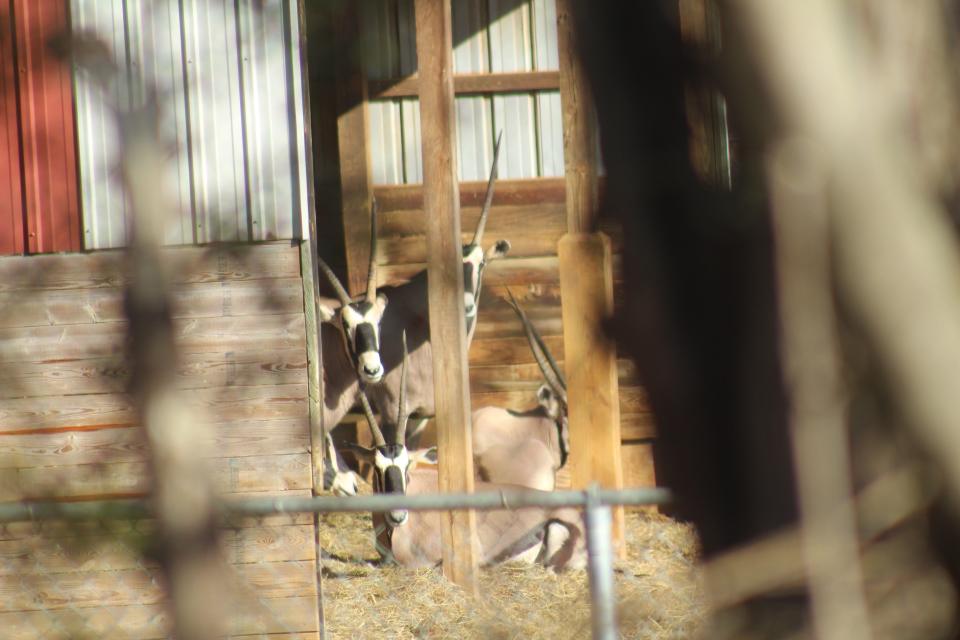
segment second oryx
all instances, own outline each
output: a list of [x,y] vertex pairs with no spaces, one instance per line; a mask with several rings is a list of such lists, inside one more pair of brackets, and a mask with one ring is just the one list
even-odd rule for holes
[[[586,562],[584,529],[580,512],[572,508],[525,508],[517,510],[494,510],[477,512],[477,528],[481,563],[486,565],[513,560],[528,562],[539,562],[553,569],[582,568]],[[407,452],[403,438],[409,414],[406,401],[407,368],[406,341],[402,339],[404,355],[402,359],[398,411],[393,440],[386,440],[362,391],[361,401],[372,430],[378,436],[373,449],[355,446],[354,450],[374,465],[374,488],[377,493],[414,495],[439,492],[439,477],[436,469],[422,464],[436,450]],[[439,513],[397,509],[373,516],[378,548],[382,554],[407,567],[437,566],[442,560],[441,523]],[[495,491],[524,488],[516,485],[480,481],[475,484],[476,491]]]
[[539,406],[531,411],[518,412],[498,407],[484,407],[472,412],[473,429],[472,433],[473,453],[478,477],[484,480],[517,484],[541,490],[555,489],[556,472],[565,465],[569,452],[569,431],[567,415],[567,391],[563,374],[531,321],[508,289],[509,303],[521,321],[531,350],[545,380],[537,392]]

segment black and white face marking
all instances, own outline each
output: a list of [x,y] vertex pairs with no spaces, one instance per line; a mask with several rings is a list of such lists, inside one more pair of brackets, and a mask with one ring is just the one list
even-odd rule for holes
[[352,496],[358,494],[358,483],[356,474],[348,468],[345,460],[335,448],[332,439],[328,433],[325,437],[325,459],[323,479],[324,489],[332,491],[335,495],[344,496]]
[[363,301],[341,307],[340,314],[342,325],[346,335],[348,349],[361,379],[366,383],[379,383],[385,373],[380,356],[380,325],[387,302],[386,296],[380,293],[374,302]]
[[[373,464],[374,468],[374,488],[377,493],[405,495],[411,459],[405,445],[394,444],[377,447],[374,452]],[[399,527],[406,523],[408,515],[407,511],[403,509],[397,509],[386,512],[385,516],[387,523],[392,527]]]
[[509,252],[511,244],[505,240],[499,240],[485,253],[479,245],[475,244],[466,245],[462,248],[463,260],[464,302],[465,316],[469,323],[477,314],[484,268],[489,261],[503,257]]
[[548,385],[545,384],[540,386],[537,393],[538,401],[541,407],[543,407],[548,417],[552,419],[557,426],[560,449],[560,466],[564,466],[569,454],[570,449],[569,436],[569,427],[567,411],[565,406],[561,400]]

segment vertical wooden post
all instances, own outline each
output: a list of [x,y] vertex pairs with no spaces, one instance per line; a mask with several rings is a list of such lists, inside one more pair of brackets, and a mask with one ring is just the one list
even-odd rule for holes
[[[415,0],[415,13],[423,157],[424,197],[427,237],[429,315],[434,369],[436,421],[438,434],[440,492],[473,491],[474,485],[469,387],[464,309],[459,190],[455,160],[455,119],[452,74],[452,29],[450,0]],[[446,576],[471,593],[477,593],[477,543],[475,514],[472,510],[442,513],[443,570]]]
[[337,45],[337,94],[339,151],[347,275],[346,287],[351,295],[357,295],[365,291],[369,259],[369,232],[371,192],[370,152],[368,143],[369,117],[367,84],[362,56],[358,47],[362,37],[359,15],[359,3],[350,1],[342,4],[336,12],[334,22]]
[[[596,144],[595,120],[590,92],[576,49],[571,0],[557,0],[557,10],[561,100],[563,114],[568,233],[561,238],[558,247],[571,448],[569,461],[573,487],[584,488],[595,481],[605,487],[619,489],[623,486],[620,428],[619,395],[615,347],[601,334],[601,322],[613,312],[612,258],[609,238],[596,230],[597,195]],[[625,555],[623,507],[613,510],[613,542],[617,555]]]
[[[307,191],[304,198],[307,208],[304,230],[306,237],[300,244],[300,262],[306,330],[306,345],[308,361],[308,401],[313,495],[318,495],[323,489],[325,433],[326,427],[323,420],[322,346],[320,339],[320,323],[318,303],[319,282],[317,230],[317,217],[314,184],[314,148],[310,124],[312,121],[307,40],[308,29],[305,0],[297,0],[291,7],[291,22],[296,24],[295,33],[299,36],[293,43],[293,55],[298,56],[303,87],[302,101],[304,112],[304,157]],[[326,638],[323,599],[322,552],[319,533],[321,515],[317,513],[313,515],[314,552],[314,572],[316,584],[316,620],[319,640]]]

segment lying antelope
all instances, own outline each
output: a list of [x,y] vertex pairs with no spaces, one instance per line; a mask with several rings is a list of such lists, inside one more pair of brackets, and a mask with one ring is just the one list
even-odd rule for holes
[[[584,567],[586,562],[584,530],[580,511],[570,508],[525,508],[517,510],[498,510],[477,512],[477,528],[481,563],[485,565],[514,560],[529,563],[538,562],[556,570]],[[404,337],[399,406],[393,444],[388,444],[368,402],[361,391],[361,403],[376,439],[374,449],[353,446],[359,455],[372,462],[374,471],[374,490],[379,493],[409,494],[413,495],[439,492],[437,469],[421,464],[435,457],[435,449],[407,452],[403,438],[408,418],[406,395],[407,370],[406,341]],[[439,512],[409,512],[399,509],[373,515],[378,547],[382,554],[407,567],[437,566],[442,560],[441,524]],[[475,486],[477,491],[496,491],[522,488],[515,485],[478,481]]]
[[[381,416],[397,416],[400,384],[400,367],[403,356],[400,345],[402,333],[406,333],[409,343],[408,406],[421,418],[420,425],[435,412],[432,355],[430,339],[427,270],[420,271],[404,284],[376,289],[375,228],[371,233],[371,257],[366,296],[359,302],[354,303],[331,270],[320,262],[325,274],[334,286],[341,303],[339,337],[324,326],[322,338],[324,347],[345,340],[348,350],[323,348],[325,390],[325,423],[329,428],[338,423],[357,401],[360,386],[356,379],[355,370],[366,387],[370,402]],[[474,332],[485,267],[491,261],[504,257],[510,251],[510,242],[500,239],[484,252],[481,244],[492,202],[502,135],[498,136],[481,214],[471,242],[461,248],[464,283],[464,306],[469,345]],[[336,313],[332,308],[321,309],[322,317],[330,321]]]
[[473,451],[478,477],[483,480],[515,484],[542,490],[554,490],[557,471],[565,465],[569,451],[569,432],[567,416],[567,395],[565,381],[556,363],[536,329],[508,289],[509,303],[521,320],[531,351],[546,381],[537,392],[539,406],[531,411],[517,412],[497,407],[485,407],[473,412]]

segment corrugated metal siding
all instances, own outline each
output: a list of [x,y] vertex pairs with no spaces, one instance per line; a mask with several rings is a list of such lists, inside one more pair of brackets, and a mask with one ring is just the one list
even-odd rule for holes
[[[458,168],[461,180],[482,180],[486,178],[497,132],[503,129],[504,139],[499,171],[502,178],[554,177],[563,175],[563,147],[559,91],[540,91],[520,94],[489,96],[461,96],[456,99],[457,120]],[[555,0],[535,0],[519,3],[515,0],[459,0],[453,4],[454,68],[456,73],[480,73],[558,69]],[[389,99],[370,101],[372,175],[375,184],[417,183],[422,180],[418,106],[417,99]],[[413,0],[366,0],[362,17],[367,39],[367,74],[372,79],[398,78],[413,73],[416,53],[412,14]]]
[[80,249],[80,230],[73,109],[73,93],[69,67],[49,44],[61,36],[67,24],[66,5],[62,0],[13,0],[15,43],[19,73],[18,94],[22,147],[22,177],[27,229],[26,250],[31,253],[72,251]]
[[4,29],[0,37],[0,255],[5,254],[22,253],[24,249],[24,215],[21,185],[22,173],[21,168],[15,83],[16,69],[14,54],[13,24],[10,18],[9,1],[0,6],[0,28]]
[[303,133],[303,106],[295,0],[126,0],[109,4],[99,0],[72,0],[73,29],[93,31],[111,47],[116,61],[127,71],[129,83],[117,82],[107,100],[77,75],[82,184],[87,249],[121,246],[125,240],[126,211],[113,169],[116,164],[116,135],[111,102],[124,106],[126,90],[139,102],[155,86],[162,106],[161,135],[173,156],[163,180],[178,208],[171,217],[166,241],[172,244],[295,238],[303,236],[304,195],[306,191]]

